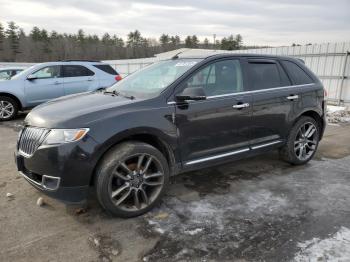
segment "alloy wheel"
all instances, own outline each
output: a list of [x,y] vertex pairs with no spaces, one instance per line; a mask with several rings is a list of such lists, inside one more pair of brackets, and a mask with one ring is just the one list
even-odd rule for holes
[[13,104],[8,101],[0,101],[0,119],[8,119],[12,117],[15,111]]
[[137,154],[128,157],[119,163],[114,170],[109,182],[109,195],[114,205],[118,206],[121,209],[128,211],[137,211],[148,207],[159,195],[164,184],[164,172],[159,160],[154,156],[147,154]]
[[294,151],[298,159],[304,161],[304,160],[308,160],[314,153],[316,149],[318,141],[318,137],[317,128],[314,124],[310,122],[305,122],[299,129],[296,136],[294,143]]

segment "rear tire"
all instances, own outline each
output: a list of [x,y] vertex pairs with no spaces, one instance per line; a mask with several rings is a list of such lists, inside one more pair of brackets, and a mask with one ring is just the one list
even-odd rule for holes
[[95,186],[98,200],[102,207],[108,212],[115,216],[124,217],[134,217],[145,213],[152,209],[160,200],[169,182],[169,169],[167,161],[161,152],[152,146],[146,143],[129,141],[122,143],[113,147],[103,158],[101,163],[97,169]]
[[284,160],[294,165],[301,165],[306,163],[312,159],[318,147],[320,132],[319,124],[317,122],[314,118],[306,116],[302,116],[294,125],[291,130],[287,139],[287,141],[284,147],[280,149],[280,157]]
[[9,97],[5,96],[0,96],[0,121],[7,121],[11,120],[16,117],[19,108],[17,102],[13,99]]

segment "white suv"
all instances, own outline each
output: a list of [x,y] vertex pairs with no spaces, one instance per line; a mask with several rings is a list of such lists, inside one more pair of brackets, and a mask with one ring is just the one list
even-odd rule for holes
[[9,120],[15,117],[18,111],[32,108],[37,105],[55,98],[72,94],[102,89],[110,86],[121,79],[121,76],[108,64],[97,61],[71,61],[50,62],[37,64],[25,70],[14,76],[9,81],[0,81],[0,121],[5,120]]

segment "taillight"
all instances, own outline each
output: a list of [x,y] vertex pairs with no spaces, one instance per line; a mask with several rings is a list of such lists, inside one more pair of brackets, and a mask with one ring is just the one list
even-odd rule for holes
[[326,90],[325,88],[324,91],[324,96],[325,98],[329,95],[328,94]]
[[116,75],[115,78],[116,81],[118,81],[122,80],[122,77],[120,75]]

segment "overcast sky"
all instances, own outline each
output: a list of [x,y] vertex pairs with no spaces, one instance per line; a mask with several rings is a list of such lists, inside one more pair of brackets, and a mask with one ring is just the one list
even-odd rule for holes
[[350,41],[350,0],[235,0],[156,0],[152,1],[142,0],[131,1],[123,0],[60,0],[56,1],[48,0],[0,0],[0,20],[3,24],[8,21],[14,21],[28,33],[33,26],[61,32],[75,33],[81,27],[86,33],[102,35],[105,31],[125,38],[128,32],[138,29],[144,37],[159,37],[163,32],[172,35],[178,34],[182,37],[195,34],[201,39],[207,37],[212,41],[214,32],[219,38],[233,34],[240,33],[243,37],[244,43],[251,45],[268,45],[275,46],[282,45],[331,42]]

